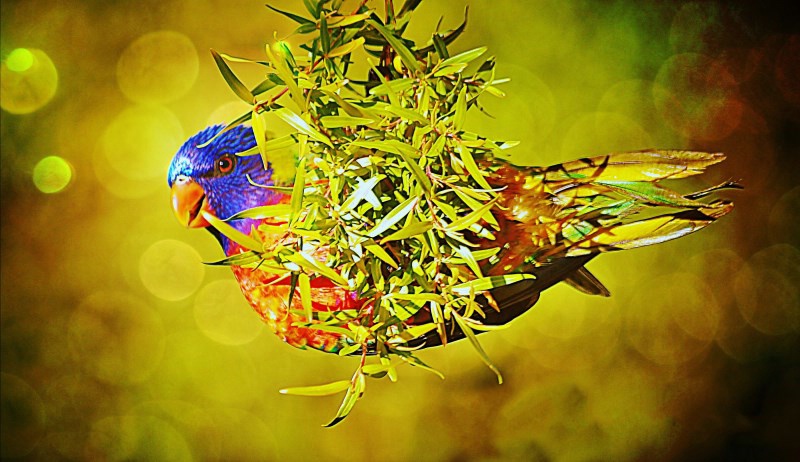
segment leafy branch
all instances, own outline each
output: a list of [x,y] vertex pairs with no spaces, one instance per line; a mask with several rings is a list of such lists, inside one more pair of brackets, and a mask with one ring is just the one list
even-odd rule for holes
[[[396,379],[396,366],[404,363],[430,370],[415,354],[408,342],[436,331],[445,344],[450,330],[458,325],[490,368],[503,380],[474,335],[493,326],[483,326],[475,294],[533,276],[520,274],[486,278],[500,248],[487,246],[500,226],[494,216],[498,192],[487,180],[486,171],[495,153],[510,146],[465,130],[466,115],[484,93],[501,97],[493,58],[484,58],[485,46],[452,55],[448,47],[464,30],[466,21],[451,31],[432,34],[430,42],[421,48],[402,35],[419,0],[407,0],[397,12],[387,0],[383,19],[364,2],[353,12],[341,12],[341,1],[304,0],[309,17],[268,7],[299,24],[294,32],[308,38],[296,53],[282,40],[267,46],[265,60],[252,60],[211,52],[225,80],[236,95],[253,106],[225,128],[250,122],[258,147],[238,155],[260,155],[266,164],[273,151],[296,145],[298,161],[289,204],[260,207],[243,212],[234,218],[286,216],[286,224],[276,230],[284,237],[277,244],[266,245],[258,232],[248,237],[216,218],[206,217],[217,229],[250,251],[216,263],[253,266],[291,280],[303,303],[293,307],[307,322],[297,325],[341,334],[340,354],[361,354],[362,361],[351,379],[318,386],[281,390],[286,394],[321,395],[345,392],[345,399],[330,426],[344,419],[364,392],[367,377]],[[369,302],[361,309],[331,313],[312,310],[310,280],[322,276]],[[227,63],[245,63],[261,66],[267,78],[249,90]],[[294,133],[277,139],[267,138],[267,114],[285,123]],[[359,60],[368,62],[369,74],[352,76],[351,65]],[[367,363],[368,353],[376,354],[378,363]]]

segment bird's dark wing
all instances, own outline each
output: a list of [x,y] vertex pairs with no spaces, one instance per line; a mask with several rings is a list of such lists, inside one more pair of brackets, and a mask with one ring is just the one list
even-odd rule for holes
[[[528,310],[538,301],[540,293],[557,283],[573,277],[576,273],[579,280],[590,280],[584,275],[589,272],[583,267],[595,255],[570,257],[557,260],[550,264],[531,269],[530,273],[535,275],[535,279],[528,279],[512,284],[489,290],[500,311],[491,307],[486,297],[479,295],[475,297],[487,317],[476,315],[476,320],[487,325],[502,325],[508,323]],[[433,330],[424,335],[407,342],[407,347],[420,349],[440,345],[442,341],[437,331]],[[447,326],[447,342],[453,342],[466,336],[456,323],[449,322]],[[596,289],[590,293],[605,295],[609,292],[589,273],[591,280],[596,281],[604,290]]]

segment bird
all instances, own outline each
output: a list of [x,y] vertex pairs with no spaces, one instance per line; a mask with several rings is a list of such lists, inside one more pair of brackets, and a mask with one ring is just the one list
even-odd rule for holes
[[[691,194],[681,194],[659,184],[663,180],[676,180],[696,175],[725,158],[724,154],[674,150],[645,150],[588,157],[546,167],[521,166],[496,158],[481,161],[480,166],[486,173],[486,181],[498,191],[498,205],[492,212],[499,230],[491,243],[477,237],[476,247],[497,246],[501,249],[485,272],[489,275],[530,274],[531,278],[476,294],[476,303],[484,308],[476,321],[486,325],[506,325],[535,305],[543,291],[561,282],[589,295],[610,296],[610,292],[585,266],[599,254],[661,243],[698,231],[733,210],[733,202],[719,199],[700,201],[718,190],[741,187],[732,180]],[[291,183],[277,181],[273,165],[258,156],[239,156],[257,145],[252,129],[246,125],[231,126],[213,125],[190,137],[178,150],[167,169],[172,208],[179,222],[187,228],[205,228],[216,238],[227,258],[242,254],[248,250],[213,227],[206,217],[217,217],[245,235],[256,235],[267,249],[281,244],[285,236],[273,231],[286,223],[286,217],[236,217],[239,212],[261,206],[291,203]],[[315,329],[297,309],[301,304],[300,292],[288,279],[251,265],[232,265],[232,270],[244,296],[259,316],[280,339],[294,347],[336,353],[353,343],[342,334],[331,330]],[[369,314],[372,300],[360,299],[357,293],[320,275],[311,280],[312,310],[333,313],[348,310]],[[429,331],[405,340],[408,348],[427,348],[462,339],[467,335],[450,320],[445,332]],[[407,327],[431,322],[432,314],[426,307],[405,321]],[[313,256],[324,261],[324,255]]]

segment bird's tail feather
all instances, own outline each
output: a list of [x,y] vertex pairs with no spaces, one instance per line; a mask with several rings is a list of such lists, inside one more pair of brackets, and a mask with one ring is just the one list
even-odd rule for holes
[[[654,244],[677,238],[701,229],[732,210],[733,204],[727,201],[717,200],[707,202],[700,200],[717,191],[728,188],[741,188],[737,183],[729,182],[688,194],[683,194],[661,185],[658,181],[684,178],[702,173],[705,168],[723,160],[725,155],[690,151],[660,151],[656,150],[621,153],[583,159],[543,168],[534,167],[527,169],[525,186],[513,189],[516,203],[540,203],[544,200],[552,205],[545,208],[538,206],[534,218],[516,219],[532,238],[531,255],[526,269],[547,263],[558,257],[587,255],[608,251],[628,249]],[[514,208],[510,206],[508,219],[515,221]]]

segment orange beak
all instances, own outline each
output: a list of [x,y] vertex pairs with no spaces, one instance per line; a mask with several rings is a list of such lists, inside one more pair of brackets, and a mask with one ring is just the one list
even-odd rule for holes
[[205,193],[202,187],[190,178],[183,176],[179,176],[173,184],[171,191],[171,197],[173,209],[180,223],[187,227],[194,228],[200,228],[209,226],[209,224],[202,215],[202,211],[213,213],[208,204]]

